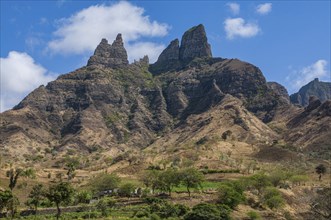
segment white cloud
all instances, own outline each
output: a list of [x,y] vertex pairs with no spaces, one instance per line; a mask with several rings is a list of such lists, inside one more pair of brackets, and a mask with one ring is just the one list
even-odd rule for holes
[[258,25],[254,23],[247,22],[242,18],[229,18],[225,20],[224,24],[224,28],[228,39],[233,39],[236,37],[240,37],[247,38],[252,37],[256,35],[260,32],[260,29]]
[[240,10],[240,5],[237,3],[227,3],[227,5],[233,14],[235,15],[239,14]]
[[0,58],[1,68],[1,93],[0,112],[8,109],[19,103],[27,94],[37,87],[50,81],[54,79],[54,78],[45,68],[38,64],[36,64],[32,57],[25,53],[21,53],[16,51],[10,51],[7,58]]
[[299,70],[295,70],[285,79],[289,82],[291,89],[292,89],[296,91],[308,83],[316,78],[323,79],[327,80],[328,72],[326,68],[327,66],[327,61],[322,59],[320,59],[314,63]]
[[[58,21],[58,29],[53,33],[56,38],[48,43],[48,50],[53,53],[68,54],[82,54],[87,52],[91,53],[96,47],[102,38],[107,38],[109,42],[113,41],[118,33],[122,33],[123,39],[127,48],[131,48],[128,51],[129,56],[132,57],[131,52],[137,53],[137,49],[133,46],[141,44],[134,44],[143,37],[156,37],[165,36],[168,32],[169,27],[167,24],[159,23],[156,21],[151,21],[148,16],[144,15],[144,9],[140,7],[135,6],[128,2],[124,1],[119,2],[108,6],[106,5],[94,5],[80,11],[68,18],[64,18]],[[156,51],[161,46],[153,43],[148,46],[154,45]],[[144,55],[142,50],[141,58]]]
[[272,9],[272,3],[263,3],[265,4],[261,4],[257,6],[256,11],[259,14],[264,15],[270,13]]

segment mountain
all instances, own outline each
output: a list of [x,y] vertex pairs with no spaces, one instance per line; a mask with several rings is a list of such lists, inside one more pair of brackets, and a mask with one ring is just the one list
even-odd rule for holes
[[308,106],[309,104],[309,100],[310,96],[316,96],[319,100],[323,101],[330,100],[331,98],[331,82],[322,82],[317,78],[315,79],[304,86],[296,93],[295,93],[290,96],[290,100],[293,104],[297,104],[303,106]]
[[[235,59],[213,58],[203,25],[198,25],[185,32],[180,43],[178,38],[170,42],[169,46],[161,53],[156,63],[150,65],[147,56],[133,63],[129,64],[121,33],[110,45],[106,39],[102,39],[85,66],[67,74],[59,76],[56,80],[36,89],[11,110],[1,113],[0,136],[0,149],[4,156],[20,162],[35,160],[36,155],[51,153],[49,161],[69,154],[86,155],[95,155],[95,160],[109,157],[122,159],[128,152],[139,155],[144,154],[144,161],[165,149],[174,149],[181,155],[180,149],[188,150],[201,145],[198,143],[218,143],[218,149],[230,149],[237,145],[249,149],[254,145],[265,145],[284,138],[294,145],[302,143],[299,136],[285,134],[292,131],[302,132],[303,137],[309,130],[300,130],[307,121],[311,121],[310,126],[318,126],[320,122],[314,123],[319,116],[328,129],[329,113],[320,113],[329,110],[329,104],[323,104],[311,113],[290,104],[286,89],[277,83],[268,83],[259,68],[249,63]],[[311,141],[316,140],[320,137],[328,137],[325,130],[320,133],[311,133],[314,137],[305,142],[305,147],[309,149]],[[169,157],[176,155],[172,152],[166,151]],[[282,132],[277,128],[283,123]]]
[[331,139],[331,100],[327,100],[322,103],[319,99],[312,95],[309,100],[309,104],[306,108],[302,109],[292,118],[288,121],[287,126],[290,132],[285,133],[285,140],[293,145],[315,157],[322,158],[328,160],[331,156],[331,147],[330,143]]

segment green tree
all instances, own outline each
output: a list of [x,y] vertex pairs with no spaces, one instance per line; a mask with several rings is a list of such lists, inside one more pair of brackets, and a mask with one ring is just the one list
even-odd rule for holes
[[189,196],[190,198],[191,194],[190,188],[195,188],[195,189],[199,188],[204,180],[204,178],[203,174],[194,168],[187,168],[183,170],[180,173],[181,184],[183,184],[186,188]]
[[177,170],[173,168],[170,168],[162,172],[158,175],[159,183],[158,189],[159,188],[168,192],[169,196],[171,196],[171,191],[172,193],[173,188],[179,185],[181,180],[178,170]]
[[0,191],[0,212],[3,212],[1,211],[6,210],[6,212],[9,212],[11,219],[13,219],[16,212],[17,212],[17,208],[19,204],[19,202],[18,198],[14,195],[13,195],[12,191],[6,190],[4,191]]
[[240,202],[244,201],[245,198],[242,193],[237,191],[232,187],[228,185],[224,184],[218,188],[218,202],[222,204],[226,205],[233,209],[237,206],[238,206]]
[[20,176],[32,178],[35,178],[35,171],[33,169],[29,168],[25,170],[21,168],[12,168],[6,172],[6,176],[9,177],[9,187],[12,192],[13,190],[17,184],[17,182]]
[[160,171],[154,170],[149,170],[144,173],[143,174],[140,178],[140,179],[146,187],[150,187],[152,190],[153,195],[156,189],[160,186],[159,177],[159,175]]
[[92,198],[92,192],[91,192],[87,190],[81,190],[83,191],[78,192],[75,197],[76,202],[75,200],[76,205],[77,204],[82,203],[88,204]]
[[97,191],[112,190],[118,187],[121,181],[120,177],[119,177],[115,174],[107,174],[105,173],[101,174],[91,180],[91,188]]
[[7,171],[6,176],[9,177],[9,187],[12,192],[15,187],[17,183],[19,176],[23,173],[23,169],[19,168],[13,169],[15,168],[11,168],[11,169]]
[[69,158],[66,163],[67,175],[68,181],[72,180],[75,176],[75,171],[79,165],[80,164],[78,160],[74,158]]
[[35,215],[37,214],[37,210],[38,206],[40,206],[41,203],[44,198],[43,184],[38,184],[34,186],[33,187],[28,196],[27,205],[33,207],[35,211]]
[[324,175],[325,174],[327,170],[325,166],[323,165],[325,164],[319,164],[315,169],[316,173],[319,175],[319,179],[321,182],[322,175]]
[[124,183],[126,184],[121,185],[118,192],[118,195],[122,197],[131,197],[136,187],[134,184],[130,183]]
[[61,212],[60,205],[70,202],[72,197],[74,193],[74,190],[70,184],[66,182],[61,182],[57,184],[49,187],[49,188],[45,195],[51,202],[54,202],[57,208],[57,214],[56,216],[58,220],[60,218]]

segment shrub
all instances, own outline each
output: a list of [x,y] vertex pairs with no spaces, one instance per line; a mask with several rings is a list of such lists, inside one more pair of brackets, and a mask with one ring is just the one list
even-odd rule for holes
[[91,186],[94,190],[99,191],[109,190],[117,188],[119,185],[121,180],[120,179],[117,175],[113,174],[101,174],[91,180]]
[[175,204],[175,208],[177,209],[177,214],[180,218],[180,216],[185,216],[183,215],[187,214],[190,210],[191,209],[183,204]]
[[121,186],[120,187],[118,193],[119,196],[124,197],[131,197],[135,189],[135,185],[131,183],[126,183]]
[[215,205],[205,203],[201,203],[193,207],[192,211],[185,215],[184,220],[221,220],[221,214],[219,210]]
[[220,212],[220,216],[222,220],[229,220],[231,219],[230,214],[232,210],[231,208],[226,205],[222,204],[218,205],[217,206],[217,207]]
[[293,185],[301,185],[301,183],[306,182],[309,180],[308,176],[304,175],[293,175],[290,179],[290,183],[291,181]]
[[100,211],[102,216],[105,217],[109,216],[110,212],[110,208],[111,208],[115,205],[115,201],[110,198],[105,197],[101,199],[100,199],[97,204],[96,206],[97,210],[99,210]]
[[189,212],[189,207],[186,206],[182,204],[175,204],[175,205],[168,202],[167,201],[156,198],[146,198],[145,200],[149,205],[150,203],[149,208],[150,212],[156,214],[160,217],[162,218],[179,217],[184,215]]
[[263,200],[265,205],[272,209],[281,207],[282,206],[286,203],[285,202],[280,193],[276,188],[272,187],[267,187],[264,191],[263,196]]
[[205,169],[201,171],[203,174],[207,174],[222,173],[240,173],[240,170],[239,169],[235,169],[221,170],[209,169]]
[[88,204],[92,198],[92,193],[89,191],[84,190],[79,192],[78,192],[75,197],[75,200],[76,204],[83,203]]
[[277,169],[275,170],[269,175],[269,179],[273,186],[276,187],[282,184],[282,183],[284,184],[286,180],[288,180],[293,174],[287,171],[279,170],[281,169]]
[[144,209],[140,210],[138,210],[134,215],[134,217],[139,218],[149,217],[150,214],[148,210]]
[[150,220],[161,220],[161,219],[157,214],[153,213],[150,215]]
[[258,173],[260,174],[256,174],[248,178],[249,183],[248,184],[253,188],[257,190],[259,194],[260,194],[262,190],[266,187],[271,186],[272,184],[268,176],[262,173]]
[[155,213],[156,214],[162,218],[176,217],[179,215],[179,211],[176,206],[165,201],[161,202],[163,203],[154,203],[150,205],[150,209],[151,213]]
[[248,213],[247,211],[247,215],[250,220],[254,220],[261,219],[261,217],[257,212],[253,211],[249,211]]

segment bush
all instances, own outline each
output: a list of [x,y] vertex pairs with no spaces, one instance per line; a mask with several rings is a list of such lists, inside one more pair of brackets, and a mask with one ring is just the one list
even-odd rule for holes
[[84,190],[79,192],[78,192],[75,197],[75,203],[77,204],[81,203],[88,204],[92,198],[92,193],[89,191]]
[[175,204],[175,208],[177,209],[177,216],[183,216],[189,212],[190,210],[191,209],[183,204]]
[[110,198],[105,197],[101,199],[100,199],[96,205],[97,210],[99,210],[100,211],[102,216],[105,217],[109,216],[110,212],[110,209],[115,205],[115,201],[114,200]]
[[217,207],[220,212],[220,216],[222,220],[229,220],[231,219],[230,215],[232,211],[232,209],[226,205],[222,204],[218,205],[217,206]]
[[179,217],[184,215],[189,212],[189,207],[186,206],[182,204],[175,204],[175,205],[168,202],[167,201],[156,198],[146,198],[145,200],[149,205],[150,212],[156,214],[160,217],[162,218]]
[[263,189],[267,187],[272,185],[272,184],[268,176],[262,173],[258,174],[256,174],[248,178],[249,183],[248,183],[250,187],[251,187],[257,190],[259,194],[260,194]]
[[301,183],[307,182],[309,179],[309,177],[305,175],[293,175],[290,179],[290,183],[291,181],[293,185],[301,185]]
[[150,215],[150,220],[161,220],[161,219],[157,214],[153,213]]
[[273,187],[267,187],[264,191],[263,196],[263,200],[264,204],[268,206],[268,207],[272,209],[281,207],[282,206],[285,204],[285,200],[282,197],[280,191]]
[[163,203],[163,200],[159,198],[153,197],[146,197],[145,199],[144,197],[144,202],[149,203],[147,204],[159,203]]
[[241,191],[238,192],[234,187],[229,185],[223,184],[218,189],[218,202],[222,204],[226,205],[233,209],[237,206],[238,206],[240,202],[244,201],[245,198]]
[[117,188],[119,185],[121,180],[120,179],[117,175],[113,174],[101,174],[91,180],[91,186],[94,190],[98,191],[111,190]]
[[208,169],[204,169],[201,171],[203,174],[207,174],[222,173],[240,173],[240,170],[238,169],[234,169],[222,170]]
[[152,203],[154,204],[150,205],[150,209],[151,213],[155,213],[156,214],[162,218],[176,217],[179,215],[179,211],[176,207],[176,206],[165,201],[161,202],[163,203]]
[[139,218],[149,217],[150,214],[148,210],[144,209],[140,210],[138,210],[134,215],[134,217]]
[[136,188],[134,184],[130,183],[124,183],[126,184],[121,185],[118,192],[118,195],[122,197],[131,197],[134,192],[135,188]]
[[247,215],[250,220],[254,220],[261,219],[261,217],[257,212],[253,211],[249,211],[248,213],[247,211]]
[[192,211],[185,215],[184,220],[222,220],[225,219],[221,217],[221,213],[217,206],[210,204],[205,203],[201,203],[193,207]]

